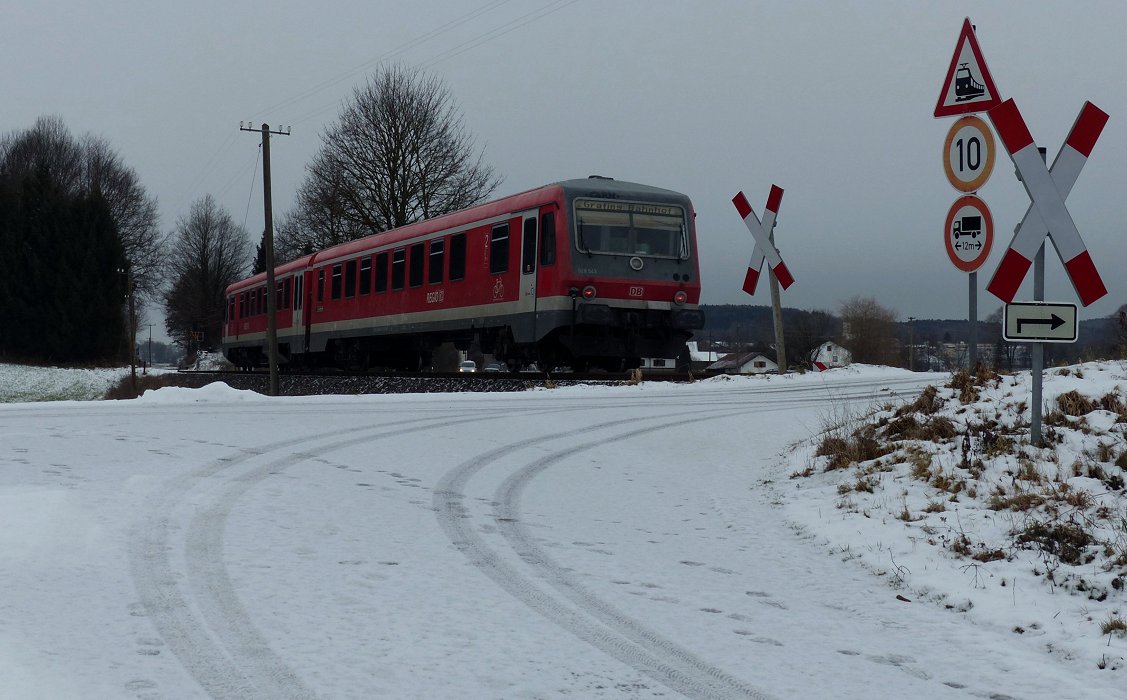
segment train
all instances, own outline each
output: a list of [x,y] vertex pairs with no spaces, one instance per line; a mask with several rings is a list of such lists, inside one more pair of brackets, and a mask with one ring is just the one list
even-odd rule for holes
[[[699,304],[701,287],[693,206],[685,194],[647,185],[594,176],[558,182],[345,243],[275,266],[277,351],[280,366],[370,368],[417,371],[431,367],[433,354],[444,344],[489,355],[513,371],[527,367],[617,371],[665,365],[685,355],[685,344],[706,322]],[[249,370],[267,363],[266,273],[260,273],[226,287],[222,342],[224,355],[239,368]]]

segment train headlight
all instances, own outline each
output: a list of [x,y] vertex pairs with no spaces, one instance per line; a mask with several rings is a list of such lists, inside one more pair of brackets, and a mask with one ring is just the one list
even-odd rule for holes
[[673,298],[674,303],[680,306],[686,303],[688,299],[688,295],[686,291],[682,290],[678,290],[675,294]]
[[582,297],[586,300],[590,300],[594,299],[597,295],[596,288],[592,285],[588,285],[583,288],[582,293]]

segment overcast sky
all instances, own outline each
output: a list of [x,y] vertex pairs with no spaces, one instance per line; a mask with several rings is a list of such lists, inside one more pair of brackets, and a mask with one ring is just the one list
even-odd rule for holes
[[[753,242],[730,201],[741,188],[760,215],[772,182],[785,189],[775,237],[796,283],[782,295],[785,306],[836,311],[850,296],[871,296],[906,318],[967,318],[968,278],[948,260],[943,243],[945,216],[958,195],[942,173],[943,142],[954,119],[932,116],[964,18],[969,16],[1000,94],[1014,98],[1038,144],[1053,158],[1086,99],[1111,116],[1067,203],[1110,293],[1081,313],[1084,318],[1107,316],[1127,300],[1123,271],[1127,268],[1127,92],[1122,72],[1127,63],[1127,3],[1022,1],[723,2],[656,0],[384,0],[165,3],[139,0],[10,4],[0,25],[0,56],[6,75],[0,109],[0,132],[26,129],[41,115],[60,115],[76,136],[89,132],[106,138],[159,200],[163,229],[170,230],[196,199],[210,192],[257,241],[263,222],[257,135],[238,131],[240,120],[292,126],[292,135],[272,140],[274,212],[285,214],[326,126],[335,120],[342,100],[385,60],[420,68],[444,78],[488,160],[504,178],[498,196],[565,179],[597,174],[679,190],[695,201],[705,303],[771,303],[765,284],[750,298],[739,289]],[[1000,143],[995,172],[980,192],[997,223],[993,251],[978,275],[980,319],[1001,305],[985,288],[1029,202]],[[1047,296],[1051,301],[1077,302],[1057,256],[1049,250]],[[1033,299],[1029,279],[1016,299]]]

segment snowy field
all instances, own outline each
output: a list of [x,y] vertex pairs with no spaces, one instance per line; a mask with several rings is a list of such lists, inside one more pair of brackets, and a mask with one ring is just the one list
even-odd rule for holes
[[44,367],[31,367],[19,365],[0,363],[0,403],[55,401],[71,400],[80,401],[101,399],[108,389],[130,373],[130,368],[92,369],[79,369]]
[[[981,561],[952,553],[951,537],[969,533],[969,554],[987,550],[1005,524],[986,498],[938,488],[932,474],[920,479],[893,453],[872,465],[830,470],[815,452],[826,436],[869,417],[897,420],[896,407],[913,404],[928,383],[944,388],[950,376],[866,367],[780,378],[718,378],[687,385],[564,388],[523,393],[269,398],[216,384],[199,390],[163,388],[131,400],[0,404],[0,697],[23,698],[904,698],[1125,698],[1125,638],[1101,632],[1101,623],[1127,612],[1101,557],[1048,578],[1032,548]],[[1061,424],[1055,456],[1034,465],[1127,519],[1120,497],[1089,473],[1073,476],[1072,455],[1117,457],[1125,424],[1101,408],[1074,428]],[[956,427],[974,424],[989,410],[995,430],[1014,429],[1028,373],[982,389],[968,407],[940,406]],[[1075,389],[1098,397],[1127,386],[1123,364],[1101,364],[1046,377],[1046,400]],[[935,441],[933,469],[955,473],[959,450]],[[970,448],[983,456],[981,479],[1005,478],[982,444]],[[1100,601],[1075,586],[1077,578],[1107,590]],[[1108,517],[1105,549],[1114,549],[1115,518]],[[939,389],[938,406],[955,390]]]

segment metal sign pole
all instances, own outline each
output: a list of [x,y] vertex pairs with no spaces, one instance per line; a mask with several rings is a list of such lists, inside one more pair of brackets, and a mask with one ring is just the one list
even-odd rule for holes
[[[1040,446],[1042,439],[1042,378],[1044,363],[1044,344],[1040,342],[1033,342],[1031,346],[1032,397],[1031,402],[1031,443],[1035,446]],[[1034,259],[1033,273],[1034,283],[1034,301],[1044,301],[1044,269],[1045,247],[1043,242]]]
[[975,271],[968,274],[969,285],[968,296],[969,305],[968,316],[970,325],[969,338],[969,352],[968,356],[969,362],[969,372],[972,376],[976,376],[977,358],[977,272]]

